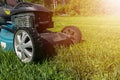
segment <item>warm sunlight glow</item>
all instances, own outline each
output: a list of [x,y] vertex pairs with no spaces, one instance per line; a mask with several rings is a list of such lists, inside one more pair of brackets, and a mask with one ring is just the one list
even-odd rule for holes
[[106,11],[110,12],[112,14],[116,15],[120,15],[120,0],[103,0],[104,2],[103,6],[105,7]]

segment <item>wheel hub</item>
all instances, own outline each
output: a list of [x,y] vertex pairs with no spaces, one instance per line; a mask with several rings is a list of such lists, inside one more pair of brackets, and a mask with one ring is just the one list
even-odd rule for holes
[[15,47],[15,50],[17,55],[20,59],[20,60],[24,62],[28,62],[32,59],[33,55],[33,44],[31,39],[29,35],[26,31],[22,30],[20,30],[16,33],[15,38],[15,45],[14,43]]

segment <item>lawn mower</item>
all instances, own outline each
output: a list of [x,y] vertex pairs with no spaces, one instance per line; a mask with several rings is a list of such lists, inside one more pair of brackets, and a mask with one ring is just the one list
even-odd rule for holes
[[19,59],[23,62],[25,63],[29,63],[30,62],[44,59],[47,56],[53,56],[56,54],[54,45],[55,46],[57,45],[68,46],[72,44],[78,43],[82,40],[82,36],[81,32],[77,27],[73,26],[67,26],[60,32],[53,32],[47,29],[49,28],[53,28],[54,25],[53,24],[52,18],[53,14],[52,11],[51,11],[42,5],[26,2],[22,0],[3,0],[0,5],[0,45],[2,50],[3,48],[3,51],[14,51]]

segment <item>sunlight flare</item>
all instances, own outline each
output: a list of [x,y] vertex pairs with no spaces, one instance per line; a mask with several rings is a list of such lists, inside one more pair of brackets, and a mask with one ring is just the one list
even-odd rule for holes
[[103,0],[103,7],[105,7],[106,11],[107,11],[114,15],[120,15],[120,0]]

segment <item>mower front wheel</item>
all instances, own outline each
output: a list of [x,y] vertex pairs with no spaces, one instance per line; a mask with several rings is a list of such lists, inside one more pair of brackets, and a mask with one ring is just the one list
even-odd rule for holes
[[39,55],[38,51],[39,49],[38,43],[39,44],[37,41],[37,37],[38,38],[36,30],[32,28],[28,28],[22,27],[24,28],[20,28],[16,30],[14,37],[14,49],[17,56],[22,62],[27,63],[31,62],[36,60]]
[[63,28],[62,33],[64,33],[70,36],[71,38],[71,42],[72,40],[73,44],[78,43],[82,41],[82,34],[80,30],[78,30],[80,29],[74,26],[65,26],[67,27]]

